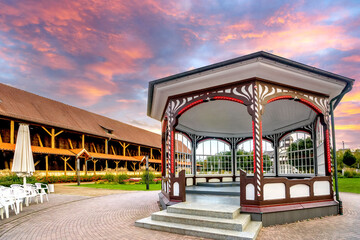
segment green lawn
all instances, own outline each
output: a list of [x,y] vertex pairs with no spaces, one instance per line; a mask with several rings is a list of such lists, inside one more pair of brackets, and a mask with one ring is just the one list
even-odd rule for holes
[[338,181],[339,187],[339,191],[342,192],[347,192],[356,193],[360,194],[360,178],[339,178]]
[[[81,184],[80,187],[99,188],[104,189],[123,190],[146,191],[146,184],[106,184],[108,183],[100,184],[96,184],[92,183],[90,184]],[[161,190],[161,184],[149,184],[149,190],[153,191],[157,190]],[[76,185],[68,185],[71,186],[78,186]]]

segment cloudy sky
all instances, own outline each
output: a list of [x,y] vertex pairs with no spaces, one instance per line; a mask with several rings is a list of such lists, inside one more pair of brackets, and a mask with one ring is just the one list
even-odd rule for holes
[[195,0],[160,1],[150,0],[113,1],[107,0],[78,0],[74,1],[56,0],[0,0],[0,82],[125,122],[148,130],[159,131],[160,123],[146,116],[147,87],[149,81],[162,77],[262,50],[358,80],[352,92],[346,96],[336,111],[336,125],[338,148],[341,142],[345,140],[345,147],[360,148],[359,136],[360,132],[360,4],[359,0],[347,1],[269,1]]

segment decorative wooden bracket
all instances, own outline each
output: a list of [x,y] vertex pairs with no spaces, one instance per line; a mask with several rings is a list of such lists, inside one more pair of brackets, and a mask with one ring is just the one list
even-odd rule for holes
[[119,142],[119,143],[123,148],[123,156],[127,155],[126,154],[126,149],[130,144],[123,143]]
[[51,134],[43,125],[42,127],[51,137],[51,148],[55,148],[55,137],[62,133],[63,132],[65,131],[62,130],[57,133],[55,133],[55,129],[53,127],[51,130]]

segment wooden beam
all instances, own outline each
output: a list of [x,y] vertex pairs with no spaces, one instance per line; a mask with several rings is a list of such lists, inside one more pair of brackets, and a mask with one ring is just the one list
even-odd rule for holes
[[74,167],[73,169],[72,167],[67,161],[66,163],[70,168],[72,171],[75,171]]
[[126,154],[126,149],[130,144],[123,143],[119,142],[119,143],[123,148],[123,156],[127,155]]
[[86,135],[82,134],[82,148],[85,148],[85,136]]
[[93,146],[95,154],[96,152],[97,154],[97,150],[95,145],[92,141],[91,145]]
[[120,161],[114,161],[116,165],[116,173],[118,170],[118,165]]
[[40,161],[39,159],[38,161],[34,163],[34,167],[37,166]]
[[64,173],[66,177],[67,174],[67,161],[71,158],[69,157],[61,157],[61,158],[64,162]]
[[134,172],[134,176],[135,176],[136,170],[136,166],[137,162],[132,162],[133,166],[131,166],[131,167]]
[[116,156],[116,153],[113,146],[111,146],[111,148],[114,156],[115,154]]
[[154,149],[150,148],[150,159],[153,159],[153,150]]
[[96,162],[99,161],[94,159],[92,160],[94,164],[94,175],[96,175]]
[[2,139],[1,134],[0,132],[0,143],[2,143]]
[[87,175],[87,164],[88,160],[85,159],[85,175]]
[[73,147],[71,139],[68,139],[69,144],[71,149],[73,149]]
[[15,129],[15,124],[13,120],[11,120],[10,123],[10,143],[13,144],[14,144],[14,133],[15,131],[14,127]]
[[55,130],[53,127],[51,130],[51,148],[55,148]]
[[55,137],[62,133],[63,132],[65,131],[62,130],[58,132],[59,133],[54,134],[54,138]]
[[51,133],[43,126],[42,127],[51,137]]
[[45,156],[46,166],[46,177],[48,177],[48,155]]
[[40,135],[37,133],[36,135],[38,139],[40,146],[41,147],[43,147],[43,145]]
[[138,149],[138,156],[142,155],[141,154],[141,148],[139,144]]
[[105,154],[108,154],[108,141],[109,140],[105,139]]

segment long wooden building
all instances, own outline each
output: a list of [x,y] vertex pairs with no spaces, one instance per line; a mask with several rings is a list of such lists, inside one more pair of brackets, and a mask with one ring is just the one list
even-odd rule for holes
[[160,135],[78,108],[24,91],[4,84],[0,84],[0,169],[11,169],[19,123],[28,123],[30,127],[31,144],[37,171],[44,171],[46,175],[57,172],[59,174],[68,174],[75,171],[75,158],[86,153],[86,157],[81,160],[80,169],[83,173],[107,170],[111,169],[115,170],[122,169],[131,171],[140,167],[140,162],[144,155],[148,155],[150,164],[155,170],[160,170],[161,158],[161,151],[160,147],[161,139]]

